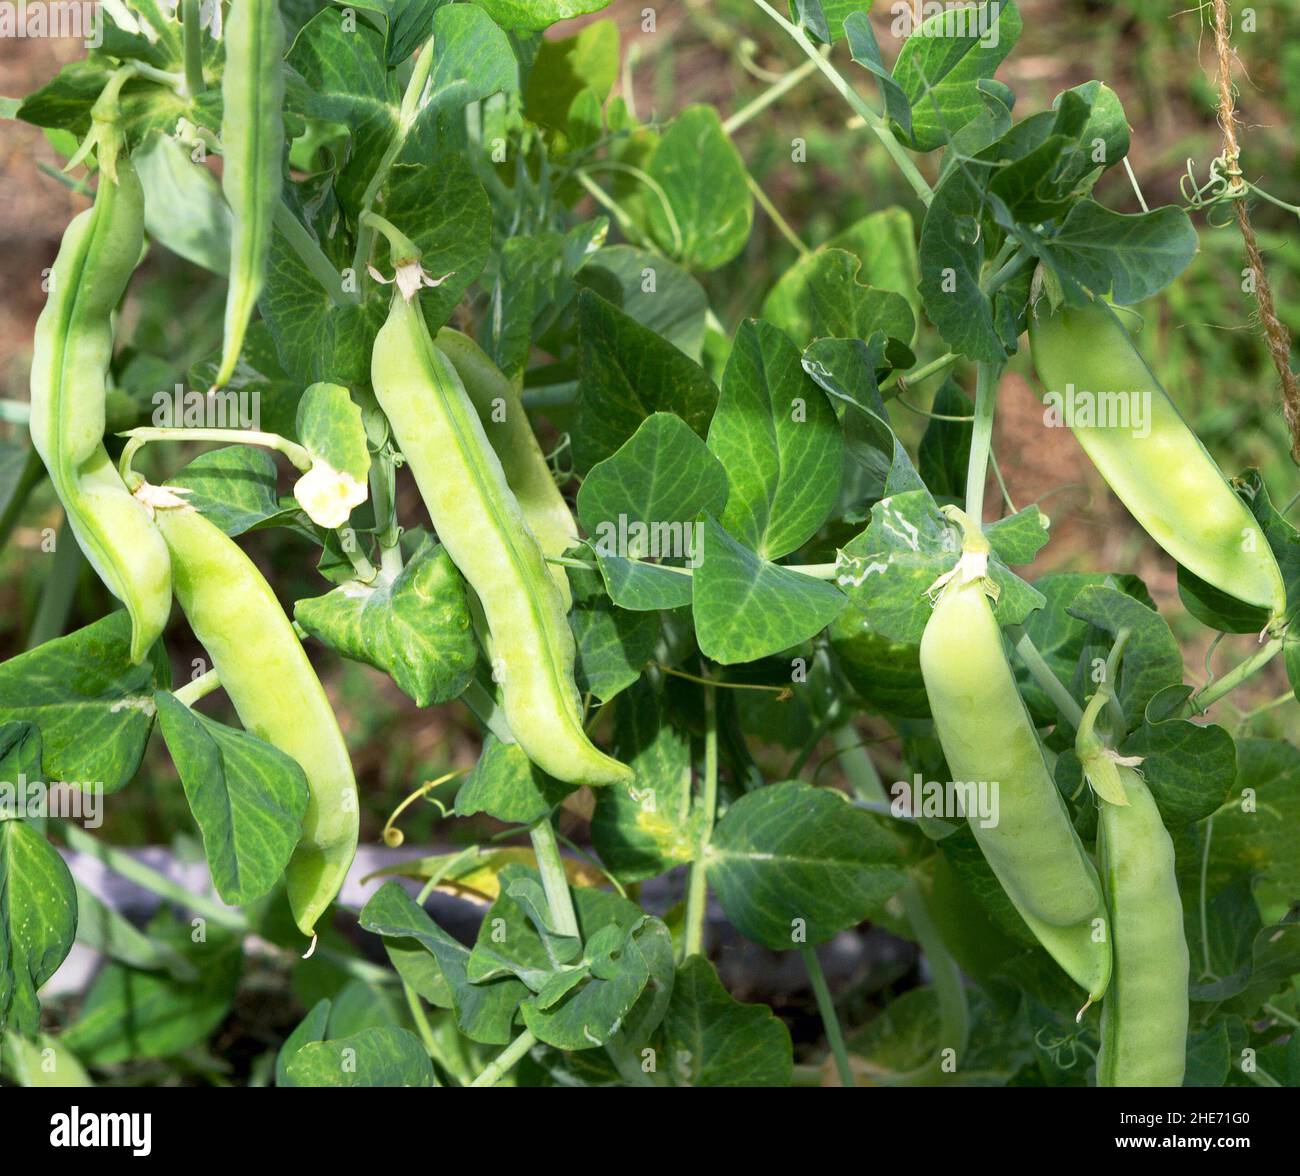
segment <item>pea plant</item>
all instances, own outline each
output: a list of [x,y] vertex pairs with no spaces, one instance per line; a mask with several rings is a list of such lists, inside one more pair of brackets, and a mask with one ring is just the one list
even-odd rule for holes
[[[656,33],[652,6],[619,28],[600,0],[360,3],[114,0],[99,44],[4,113],[44,129],[86,205],[64,232],[32,347],[28,449],[6,453],[2,539],[32,502],[63,509],[54,562],[79,549],[108,593],[80,598],[94,620],[0,663],[0,1073],[21,1085],[112,1083],[142,1064],[200,1052],[230,1013],[251,960],[269,953],[292,971],[297,1023],[253,1063],[252,1078],[285,1086],[1277,1085],[1300,1084],[1299,755],[1291,743],[1214,722],[1215,703],[1282,670],[1300,687],[1300,649],[1288,624],[1300,589],[1300,539],[1256,470],[1222,470],[1153,371],[1138,309],[1197,263],[1198,216],[1249,197],[1233,146],[1183,206],[1146,207],[1132,169],[1122,95],[1093,79],[1028,112],[996,74],[1022,32],[1012,0],[933,11],[889,54],[860,1],[755,2],[742,10],[795,63],[756,100],[725,117],[708,104],[640,114],[624,81],[630,42]],[[374,668],[429,716],[466,713],[482,736],[474,767],[404,789],[437,812],[441,849],[399,855],[360,879],[358,840],[374,839],[341,712],[317,676],[344,659]],[[1044,397],[1040,428],[1066,428],[1178,579],[1162,606],[1128,565],[1043,572],[1051,504],[1014,504],[1003,476],[1022,456],[992,440],[1003,373],[1016,362]],[[905,183],[909,201],[838,222],[817,249],[801,243],[732,140],[801,84],[843,108]],[[180,779],[212,887],[188,887],[88,829],[68,801],[129,790],[156,732]],[[194,289],[224,292],[219,335],[173,397],[152,398],[132,313],[160,253],[182,259]],[[801,1041],[777,1007],[736,999],[713,960],[797,955],[821,1020]],[[833,990],[818,950],[867,922],[907,945],[913,961],[866,991]],[[749,289],[737,267],[760,215],[798,244],[799,257],[766,288]],[[112,908],[69,863],[96,862],[163,900],[144,927]],[[82,1000],[42,999],[75,942],[105,957]],[[1180,638],[1239,652],[1203,686],[1187,686]],[[1137,211],[1107,207],[1093,188],[1127,169]],[[744,314],[722,321],[718,274],[739,278]],[[312,569],[317,589],[290,600],[291,565]],[[450,894],[472,918],[440,919]],[[383,831],[398,848],[404,804]],[[188,631],[206,656],[181,662]]]

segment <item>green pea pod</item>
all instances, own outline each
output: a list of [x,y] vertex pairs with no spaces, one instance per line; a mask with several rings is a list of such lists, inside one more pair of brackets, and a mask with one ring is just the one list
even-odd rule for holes
[[222,188],[233,215],[230,260],[222,355],[214,386],[221,387],[230,381],[239,357],[248,324],[261,292],[282,180],[283,130],[283,32],[278,5],[272,0],[233,0],[225,29],[226,62],[222,83],[223,116],[221,136],[223,159]]
[[[1191,430],[1134,345],[1125,327],[1106,303],[1097,301],[1083,308],[1062,307],[1050,315],[1030,315],[1029,332],[1033,362],[1046,389],[1067,404],[1080,394],[1087,394],[1093,423],[1075,423],[1072,429],[1087,454],[1118,497],[1152,538],[1175,560],[1220,591],[1268,611],[1271,625],[1281,620],[1286,608],[1286,593],[1279,567],[1256,519],[1228,483],[1206,448]],[[1127,410],[1127,417],[1101,421],[1108,410]],[[1146,421],[1136,428],[1135,411],[1141,412]]]
[[[571,512],[557,485],[524,409],[518,384],[508,379],[472,339],[450,327],[441,329],[434,340],[437,347],[451,361],[478,414],[486,434],[501,463],[508,484],[545,556],[561,556],[578,542],[578,532]],[[571,592],[564,566],[550,565],[549,571],[563,598],[566,610],[571,606]]]
[[1141,776],[1129,766],[1118,766],[1128,803],[1123,806],[1100,802],[1098,841],[1104,886],[1110,915],[1115,959],[1114,979],[1102,1005],[1100,1050],[1097,1059],[1098,1086],[1181,1086],[1184,1076],[1189,1010],[1188,995],[1189,955],[1184,932],[1183,913],[1176,877],[1174,847],[1155,802]]
[[573,678],[576,650],[563,601],[499,460],[455,368],[433,343],[412,290],[409,299],[399,287],[374,346],[371,373],[375,393],[414,476],[441,542],[480,600],[493,645],[494,667],[510,729],[531,760],[558,780],[595,785],[631,781],[632,770],[595,748],[583,730],[581,701]]
[[126,489],[104,447],[108,371],[113,349],[112,317],[139,259],[143,243],[143,194],[115,121],[118,82],[112,83],[96,106],[94,130],[100,174],[93,208],[79,214],[67,228],[50,276],[50,295],[36,325],[30,383],[31,435],[83,553],[112,593],[125,604],[132,621],[131,657],[140,663],[167,623],[171,607],[170,569],[166,547],[145,510]]
[[310,790],[301,838],[286,871],[288,897],[297,924],[304,935],[314,935],[316,923],[340,890],[356,851],[359,824],[357,792],[349,755],[332,708],[292,626],[267,583],[238,545],[192,507],[184,504],[157,507],[157,523],[171,552],[176,596],[194,632],[210,656],[221,683],[247,731],[291,756],[303,769]]
[[1105,992],[1112,966],[1104,903],[1097,874],[1080,841],[1047,766],[1041,746],[1007,660],[1001,633],[979,577],[963,579],[959,572],[943,590],[924,631],[920,649],[921,670],[937,730],[954,782],[986,782],[997,787],[998,811],[990,828],[973,817],[969,824],[993,872],[1040,943],[1095,1002]]

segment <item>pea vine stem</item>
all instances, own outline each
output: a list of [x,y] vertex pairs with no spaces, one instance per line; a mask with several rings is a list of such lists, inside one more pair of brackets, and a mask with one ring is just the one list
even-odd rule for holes
[[252,445],[269,449],[281,453],[299,470],[305,472],[311,470],[313,459],[306,448],[277,434],[255,430],[212,428],[163,427],[147,426],[126,431],[118,435],[128,438],[119,461],[119,472],[129,485],[133,461],[137,453],[147,444],[158,441],[205,441]]
[[1008,626],[1008,632],[1023,663],[1036,683],[1048,696],[1056,708],[1060,717],[1077,730],[1083,720],[1083,709],[1057,677],[1022,626]]
[[1186,700],[1179,712],[1179,717],[1186,719],[1198,716],[1206,712],[1211,706],[1240,685],[1264,666],[1284,648],[1285,638],[1279,635],[1268,640],[1253,654],[1216,681],[1197,692]]
[[530,827],[530,837],[534,850],[554,929],[560,935],[578,938],[580,933],[562,857],[551,818],[548,814]]
[[[818,68],[818,62],[811,58],[794,69],[784,74],[770,85],[760,94],[723,122],[722,129],[729,137],[758,115]],[[822,51],[818,56],[824,56],[826,51]]]
[[367,217],[388,178],[393,165],[405,144],[407,136],[421,109],[420,102],[432,68],[433,60],[434,40],[431,36],[425,43],[416,61],[413,71],[403,95],[393,136],[363,193],[352,269],[359,275],[369,258],[374,241],[375,227]]
[[182,15],[186,90],[190,96],[195,96],[204,92],[203,58],[201,20],[201,0],[182,0]]
[[853,109],[873,131],[923,205],[929,206],[933,198],[933,190],[890,129],[887,122],[858,94],[842,75],[818,49],[802,30],[764,0],[753,1],[761,9],[787,33]]
[[835,1006],[814,946],[803,945],[801,952],[842,1087],[853,1088],[856,1084]]
[[1001,365],[981,361],[977,368],[977,389],[965,494],[965,511],[976,523],[982,525],[985,493],[999,378]]
[[715,686],[711,683],[704,686],[705,760],[698,806],[701,817],[701,834],[689,877],[682,959],[704,952],[703,936],[707,907],[707,861],[709,844],[716,815],[718,788],[718,730]]
[[[969,1011],[960,969],[931,918],[928,903],[917,879],[910,873],[899,892],[899,898],[913,933],[929,965],[940,1012],[940,1040],[942,1049],[953,1049],[957,1062],[964,1055],[969,1037]],[[875,765],[850,722],[837,727],[831,737],[856,798],[870,805],[888,805],[888,797]],[[932,1076],[940,1069],[937,1061],[923,1067],[923,1073]]]
[[521,1060],[536,1042],[534,1035],[526,1030],[516,1038],[470,1083],[471,1087],[492,1087]]

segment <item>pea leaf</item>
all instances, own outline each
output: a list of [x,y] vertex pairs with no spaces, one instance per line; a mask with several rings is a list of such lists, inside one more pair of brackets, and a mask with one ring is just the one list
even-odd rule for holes
[[167,485],[187,488],[191,492],[185,499],[228,535],[234,537],[284,515],[276,494],[277,472],[275,460],[268,451],[250,446],[232,445],[200,455],[177,474],[167,479]]
[[299,1050],[308,1043],[324,1041],[332,1003],[327,999],[322,999],[315,1004],[284,1041],[277,1055],[275,1067],[276,1086],[281,1087],[294,1086],[295,1082],[289,1071],[289,1063]]
[[727,474],[715,455],[686,423],[672,413],[656,412],[646,417],[614,454],[595,465],[584,479],[577,498],[578,518],[599,552],[610,555],[675,562],[696,554],[689,539],[699,512],[720,513],[727,500]]
[[798,348],[777,328],[760,320],[748,320],[739,329],[723,376],[721,395],[709,428],[708,446],[727,472],[728,494],[720,521],[729,533],[764,559],[775,560],[799,548],[817,532],[835,508],[843,469],[844,448],[841,430],[826,394],[804,373]]
[[70,871],[56,850],[26,821],[0,817],[0,1035],[8,1024],[27,1037],[38,1032],[40,1021],[39,989],[62,964],[73,944],[77,919],[76,891]]
[[574,433],[575,455],[579,468],[585,470],[615,453],[649,415],[656,412],[676,413],[698,436],[705,437],[718,393],[702,368],[669,343],[591,291],[583,289],[578,300],[579,344],[579,417]]
[[619,31],[616,21],[604,19],[590,23],[574,36],[554,40],[544,39],[539,46],[523,94],[524,114],[536,124],[554,132],[565,132],[569,129],[568,116],[573,103],[585,90],[591,90],[602,104],[617,80],[619,64]]
[[1074,205],[1047,247],[1047,254],[1058,267],[1097,295],[1111,295],[1119,305],[1133,305],[1154,295],[1174,281],[1190,263],[1197,250],[1197,233],[1182,208],[1168,206],[1137,214],[1119,214],[1087,198]]
[[503,27],[524,30],[543,30],[556,23],[604,9],[611,0],[479,0],[480,5]]
[[712,964],[701,956],[692,956],[679,967],[660,1036],[673,1081],[676,1086],[717,1087],[740,1086],[789,1086],[792,1075],[792,1046],[788,1029],[764,1004],[743,1004],[732,997],[723,986]]
[[764,560],[732,537],[713,517],[702,516],[704,528],[703,560],[694,572],[692,612],[701,653],[723,664],[749,662],[800,644],[825,628],[848,602],[836,586]]
[[450,989],[459,1028],[472,1040],[492,1044],[505,1044],[512,1038],[511,1028],[519,1002],[529,990],[513,976],[488,984],[471,984],[466,975],[471,951],[440,928],[395,882],[389,882],[373,895],[361,912],[360,921],[363,927],[388,939],[413,941],[433,956]]
[[616,715],[615,744],[620,757],[637,774],[634,783],[598,790],[591,825],[592,841],[603,862],[621,881],[632,882],[655,876],[695,858],[697,820],[692,817],[690,740],[668,721],[658,691],[643,679],[621,697]]
[[945,8],[928,17],[904,43],[894,67],[893,78],[904,93],[912,109],[911,133],[904,135],[911,146],[918,151],[930,151],[947,144],[953,135],[984,110],[977,88],[979,80],[990,78],[1017,41],[1023,24],[1014,3],[991,0],[977,7]]
[[168,691],[155,692],[161,728],[203,839],[205,853],[217,892],[227,905],[244,906],[269,893],[283,873],[298,841],[308,801],[307,782],[301,767],[291,757],[250,734],[230,728],[188,708]]
[[580,690],[591,692],[604,703],[635,682],[651,658],[660,629],[659,617],[652,612],[624,610],[613,603],[605,593],[600,575],[592,571],[566,567],[574,604],[568,620],[574,633],[578,651],[575,679]]
[[624,243],[598,249],[576,274],[577,284],[590,289],[662,338],[672,343],[692,359],[699,362],[704,344],[707,297],[701,285],[687,271],[663,256]]
[[652,199],[646,205],[650,230],[659,246],[691,270],[714,270],[733,259],[743,249],[752,228],[754,200],[747,184],[745,164],[723,129],[717,112],[712,106],[696,105],[683,109],[663,133],[645,169],[663,192],[666,202]]
[[47,780],[99,786],[108,794],[122,788],[138,770],[155,716],[153,692],[160,670],[148,661],[138,666],[131,664],[129,655],[131,622],[125,610],[118,610],[96,623],[0,664],[0,723],[15,720],[31,721],[41,730],[42,768]]
[[99,1067],[141,1058],[165,1057],[177,1054],[206,1039],[227,1016],[242,972],[242,940],[208,923],[204,926],[204,939],[194,940],[189,922],[181,923],[162,913],[150,925],[150,932],[175,948],[193,965],[195,978],[187,983],[164,973],[136,970],[114,963],[99,972],[79,1018],[63,1033],[61,1041],[85,1063]]
[[517,743],[503,743],[489,734],[474,769],[457,794],[455,809],[458,816],[471,816],[481,812],[509,823],[530,824],[549,814],[574,788],[547,775],[533,764]]
[[369,1027],[350,1036],[320,1041],[308,1042],[300,1047],[288,1061],[285,1068],[290,1085],[300,1087],[431,1087],[435,1085],[432,1063],[419,1038],[411,1032],[397,1026]]
[[224,275],[228,272],[232,216],[214,176],[203,164],[192,159],[189,151],[171,135],[154,132],[131,154],[145,194],[145,226],[149,236],[177,255],[213,273]]
[[[889,207],[865,216],[831,238],[821,248],[795,262],[781,276],[763,301],[762,317],[774,323],[799,344],[825,335],[866,339],[876,328],[901,342],[912,342],[916,333],[915,313],[919,309],[917,256],[912,217],[904,208]],[[883,296],[887,292],[902,297],[910,315],[895,301]],[[843,254],[861,263],[856,267]]]
[[400,688],[421,707],[460,696],[472,677],[477,655],[463,581],[442,546],[426,535],[406,566],[391,579],[381,574],[371,585],[352,580],[322,596],[295,602],[294,617],[308,632],[346,656],[389,673]]
[[713,832],[708,851],[708,878],[729,920],[745,936],[775,950],[824,942],[878,910],[903,882],[898,845],[873,815],[851,806],[843,794],[792,780],[747,793],[728,808]]

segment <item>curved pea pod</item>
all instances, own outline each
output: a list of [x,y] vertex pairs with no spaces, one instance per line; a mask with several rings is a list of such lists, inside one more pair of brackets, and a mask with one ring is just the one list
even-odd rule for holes
[[1043,751],[1005,655],[1002,637],[980,579],[954,579],[943,591],[926,626],[920,648],[921,669],[937,732],[955,782],[986,782],[997,787],[998,811],[989,828],[973,817],[969,824],[992,870],[1035,936],[1064,970],[1096,1000],[1104,993],[1111,973],[1111,954],[1104,902],[1097,874],[1077,835],[1044,758]]
[[416,301],[408,302],[399,289],[374,346],[371,373],[375,393],[414,476],[440,541],[479,598],[491,639],[495,675],[501,687],[503,707],[510,729],[531,760],[558,780],[596,785],[631,781],[632,770],[594,747],[583,730],[581,701],[573,678],[576,650],[564,602],[473,405],[453,365],[433,343]]
[[1050,315],[1030,315],[1029,332],[1033,361],[1045,389],[1064,407],[1085,393],[1092,423],[1073,423],[1073,430],[1085,452],[1134,518],[1172,558],[1218,590],[1268,611],[1274,624],[1286,611],[1286,593],[1279,567],[1256,519],[1231,486],[1140,355],[1123,324],[1107,304],[1097,301],[1083,308],[1062,307]]
[[229,274],[222,353],[214,387],[224,386],[232,377],[251,315],[261,293],[282,181],[283,129],[283,31],[278,4],[271,0],[233,0],[225,29],[226,62],[222,82],[223,115],[221,137],[223,157],[222,188],[233,215]]
[[171,609],[170,567],[166,547],[146,512],[125,487],[103,445],[108,372],[113,348],[112,316],[140,257],[143,241],[143,197],[139,179],[112,126],[100,124],[100,175],[94,206],[75,217],[66,230],[50,276],[50,293],[36,326],[30,382],[30,433],[84,555],[112,593],[124,603],[132,621],[131,659],[141,662],[166,625]]
[[[450,328],[441,329],[434,340],[437,348],[450,360],[478,414],[486,434],[501,463],[508,485],[545,556],[561,556],[578,542],[578,531],[568,505],[561,493],[526,415],[518,384],[508,379],[472,339]],[[564,601],[566,611],[571,605],[571,593],[565,568],[552,564],[548,569]]]
[[235,542],[191,506],[160,506],[155,515],[172,557],[175,593],[195,635],[209,654],[222,684],[246,730],[292,757],[303,768],[310,794],[301,837],[286,871],[288,896],[298,928],[309,937],[343,884],[357,847],[359,818],[356,785],[348,752],[331,706],[293,628],[266,581]]
[[1114,978],[1102,1006],[1101,1045],[1097,1060],[1098,1086],[1181,1086],[1184,1076],[1189,1009],[1188,987],[1189,955],[1184,932],[1183,912],[1176,879],[1174,847],[1155,802],[1141,776],[1130,767],[1120,765],[1119,772],[1128,801],[1124,806],[1100,802],[1098,841],[1104,887],[1110,914],[1115,959]]

